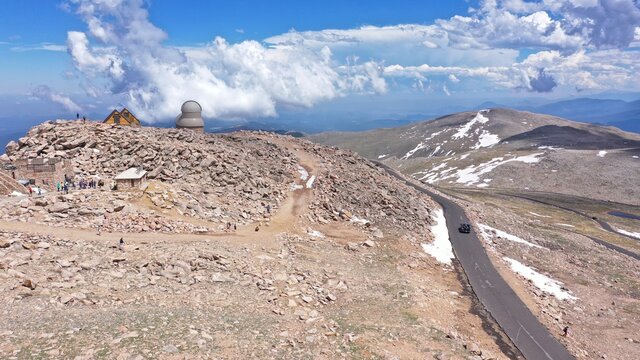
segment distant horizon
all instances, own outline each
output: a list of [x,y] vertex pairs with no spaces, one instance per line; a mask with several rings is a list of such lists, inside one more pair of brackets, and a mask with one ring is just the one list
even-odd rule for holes
[[42,3],[33,0],[0,4],[0,20],[4,25],[0,32],[0,101],[5,117],[20,118],[78,112],[95,117],[106,116],[110,108],[126,106],[139,116],[154,124],[174,118],[182,101],[195,98],[203,104],[205,118],[215,120],[281,122],[299,116],[321,119],[328,114],[337,120],[402,118],[419,114],[442,113],[444,107],[456,111],[489,101],[510,105],[526,101],[540,103],[610,94],[624,100],[640,99],[640,84],[635,80],[640,69],[640,4],[631,0],[576,1],[462,0],[444,3],[418,3],[402,0],[389,7],[385,1],[372,1],[365,5],[339,2],[303,3],[282,0],[263,5],[243,0],[234,5],[191,1],[177,3],[124,0],[109,2],[78,0]]

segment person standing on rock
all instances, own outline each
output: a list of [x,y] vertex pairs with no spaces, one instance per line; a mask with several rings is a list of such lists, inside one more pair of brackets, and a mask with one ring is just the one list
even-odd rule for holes
[[567,337],[569,333],[569,326],[565,326],[563,329],[563,337]]
[[124,251],[124,241],[122,237],[121,237],[119,241],[119,245],[118,246],[119,250]]

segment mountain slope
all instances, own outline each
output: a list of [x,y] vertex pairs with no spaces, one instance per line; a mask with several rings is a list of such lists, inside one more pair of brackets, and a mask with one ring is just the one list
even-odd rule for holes
[[640,192],[635,179],[640,178],[640,136],[614,128],[575,122],[552,116],[505,109],[492,109],[454,114],[408,126],[357,133],[328,133],[315,136],[311,138],[321,143],[351,149],[369,158],[381,160],[407,174],[426,182],[443,186],[514,188],[558,192],[631,203],[640,203]]

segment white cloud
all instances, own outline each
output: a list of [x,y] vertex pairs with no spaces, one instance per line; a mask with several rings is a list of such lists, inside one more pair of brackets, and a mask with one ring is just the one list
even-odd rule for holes
[[106,72],[113,93],[126,93],[129,106],[141,116],[149,120],[176,116],[182,102],[188,99],[196,99],[203,105],[204,116],[216,118],[238,118],[275,116],[279,107],[293,106],[310,107],[322,101],[338,97],[350,91],[374,92],[381,93],[386,91],[386,81],[381,77],[382,69],[375,62],[369,62],[355,66],[334,66],[330,49],[326,47],[316,49],[284,44],[267,47],[256,41],[248,41],[232,44],[219,37],[210,43],[200,47],[178,48],[162,45],[167,35],[148,20],[148,14],[141,0],[127,1],[100,1],[76,0],[77,11],[88,25],[89,33],[100,44],[92,46],[85,32],[68,32],[68,49],[78,69],[89,77],[103,77]]
[[464,93],[468,82],[472,82],[476,90],[501,88],[540,92],[555,91],[559,89],[616,89],[639,90],[640,86],[633,78],[640,68],[638,52],[627,47],[640,42],[640,10],[633,0],[484,0],[477,9],[426,25],[406,24],[311,31],[292,31],[268,38],[261,42],[249,40],[232,44],[219,37],[202,46],[174,47],[163,44],[169,35],[151,23],[143,0],[70,0],[86,24],[86,32],[68,32],[67,48],[78,70],[86,76],[85,83],[101,85],[82,85],[94,97],[104,92],[126,96],[127,105],[147,120],[174,117],[182,101],[192,98],[201,102],[206,116],[214,118],[276,117],[279,110],[286,107],[311,107],[321,102],[354,93],[384,94],[402,86],[418,91],[451,94],[449,87],[455,83],[455,94]]
[[41,99],[46,99],[59,104],[63,106],[67,110],[71,112],[77,112],[81,111],[81,107],[68,97],[62,94],[56,92],[51,89],[46,85],[39,85],[31,91],[30,95],[36,98]]
[[446,85],[446,84],[447,83],[443,84],[443,88],[442,89],[444,93],[448,96],[451,96],[451,94]]
[[[67,46],[63,45],[48,43],[43,43],[36,45],[26,45],[11,47],[10,50],[16,52],[39,51],[67,52]],[[5,43],[6,45],[10,43]]]

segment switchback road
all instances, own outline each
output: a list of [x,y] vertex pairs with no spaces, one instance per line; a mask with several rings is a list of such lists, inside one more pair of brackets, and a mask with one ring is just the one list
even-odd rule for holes
[[416,185],[408,181],[401,175],[384,164],[376,162],[376,164],[395,177],[421,192],[429,195],[442,206],[447,223],[450,239],[457,259],[462,266],[473,290],[479,300],[523,355],[527,359],[547,359],[551,360],[570,359],[575,359],[563,345],[559,343],[531,312],[497,271],[490,261],[480,240],[473,230],[468,234],[459,233],[457,228],[460,223],[470,223],[463,209],[455,203],[421,186]]

